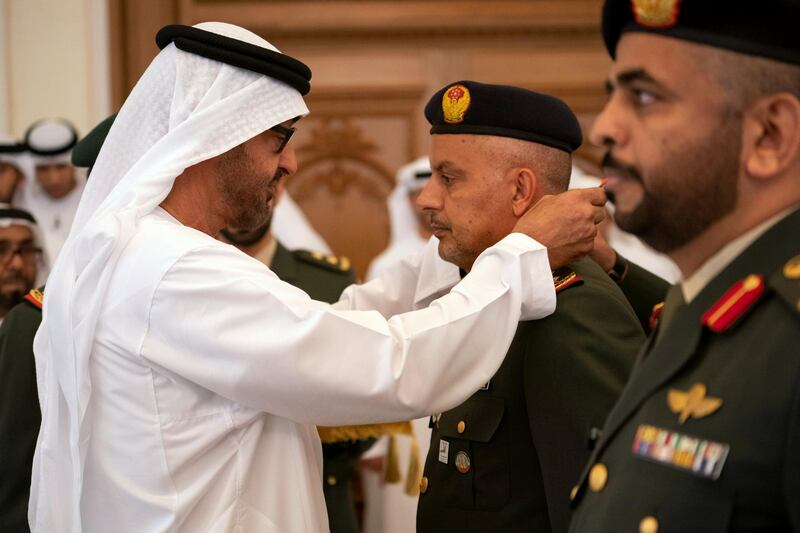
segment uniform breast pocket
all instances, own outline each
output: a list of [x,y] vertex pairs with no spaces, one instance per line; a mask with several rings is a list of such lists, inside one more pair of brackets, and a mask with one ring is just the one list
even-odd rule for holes
[[442,439],[448,442],[448,483],[454,490],[449,495],[462,506],[478,510],[492,510],[500,508],[507,502],[509,494],[509,472],[507,434],[502,427],[506,402],[501,398],[478,393],[460,406],[443,414],[439,422],[439,432]]

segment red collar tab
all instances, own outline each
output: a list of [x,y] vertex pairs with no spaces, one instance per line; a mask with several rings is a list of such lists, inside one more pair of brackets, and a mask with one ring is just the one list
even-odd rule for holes
[[664,307],[664,302],[660,302],[654,306],[651,312],[648,323],[651,331],[655,329]]
[[33,289],[26,295],[25,295],[24,299],[31,303],[40,310],[43,306],[43,292],[37,289]]
[[555,292],[558,293],[569,287],[583,283],[583,278],[579,276],[573,271],[557,271],[553,273],[553,277],[555,288]]
[[715,333],[721,333],[731,328],[760,299],[764,292],[764,281],[761,275],[751,274],[731,287],[701,318],[702,323]]

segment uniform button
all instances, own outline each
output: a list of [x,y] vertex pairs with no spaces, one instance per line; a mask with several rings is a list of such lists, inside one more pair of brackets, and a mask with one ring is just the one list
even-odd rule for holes
[[337,478],[334,476],[328,476],[326,481],[329,486],[333,486],[337,484]]
[[421,493],[423,494],[427,492],[429,482],[427,477],[423,476],[420,480],[419,486],[420,492]]
[[657,533],[659,528],[659,524],[656,518],[652,516],[647,516],[640,521],[639,528],[639,533]]
[[592,468],[589,475],[589,483],[590,489],[594,492],[599,492],[603,490],[607,483],[608,475],[607,467],[601,463],[597,463]]
[[463,421],[459,421],[457,425],[457,430],[459,434],[463,434],[465,432],[466,426],[465,422],[462,420]]
[[570,499],[571,501],[575,499],[576,496],[580,486],[576,485],[571,489],[570,495]]

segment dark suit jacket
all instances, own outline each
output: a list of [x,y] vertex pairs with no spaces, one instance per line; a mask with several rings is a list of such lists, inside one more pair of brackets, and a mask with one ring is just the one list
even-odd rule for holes
[[41,320],[41,309],[26,301],[14,307],[5,318],[0,328],[0,531],[6,533],[29,532],[27,515],[33,455],[41,421],[37,390],[33,348],[33,340]]
[[[800,238],[800,211],[796,211],[761,236],[715,278],[690,304],[678,312],[665,330],[647,342],[629,382],[605,424],[604,433],[584,473],[573,504],[578,508],[570,529],[575,532],[635,531],[646,516],[651,524],[659,523],[659,531],[704,532],[727,531],[800,531],[800,270]],[[637,430],[646,425],[730,447],[718,480],[696,474],[691,470],[641,458],[632,452]],[[764,276],[764,292],[756,302],[735,313],[739,320],[722,332],[713,332],[701,319],[735,284],[753,274]],[[704,416],[690,417],[683,424],[668,403],[669,391],[686,392],[697,383],[707,386],[707,398],[720,398],[722,406]],[[598,491],[590,489],[587,477],[598,462],[607,470],[607,481]],[[797,266],[789,269],[793,258]]]
[[[565,531],[568,523],[570,488],[589,455],[589,438],[592,428],[600,427],[622,388],[644,336],[637,318],[620,290],[598,265],[586,258],[571,267],[584,281],[558,292],[556,313],[542,320],[521,322],[504,362],[485,390],[478,391],[463,404],[443,414],[433,429],[430,451],[425,466],[428,489],[420,496],[417,519],[418,532],[510,532]],[[455,463],[458,452],[465,452],[470,462],[469,472],[459,472]],[[446,464],[439,459],[441,440],[449,446]],[[463,420],[463,433],[458,430]]]

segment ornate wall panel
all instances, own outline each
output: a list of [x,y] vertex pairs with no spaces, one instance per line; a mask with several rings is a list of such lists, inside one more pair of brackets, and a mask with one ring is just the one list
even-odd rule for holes
[[[364,275],[369,260],[385,246],[388,238],[388,222],[384,200],[392,186],[395,168],[427,151],[428,137],[422,110],[428,96],[447,82],[467,78],[498,83],[508,83],[553,93],[567,100],[587,126],[604,101],[602,81],[610,64],[599,36],[600,0],[307,0],[112,0],[112,33],[116,100],[119,104],[157,50],[152,40],[159,26],[173,22],[191,24],[208,19],[240,24],[262,35],[288,53],[297,56],[310,65],[314,73],[312,92],[308,99],[311,115],[302,121],[295,142],[301,170],[287,185],[318,231],[326,238],[335,252],[351,257],[359,274]],[[585,145],[579,153],[583,157],[596,160],[597,154]]]

